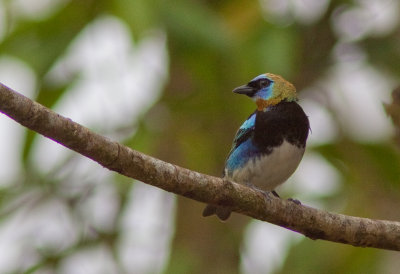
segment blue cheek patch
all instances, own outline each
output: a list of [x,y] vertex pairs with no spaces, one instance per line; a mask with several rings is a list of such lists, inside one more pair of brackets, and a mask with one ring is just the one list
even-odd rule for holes
[[[269,86],[263,89],[258,91],[253,97],[254,98],[260,98],[266,100],[271,99],[273,94],[272,93],[273,88],[274,84],[274,82],[272,82]],[[264,74],[262,74],[258,76],[251,80],[251,82],[254,81],[256,81],[260,79],[266,79],[271,80]]]
[[273,94],[272,92],[274,84],[273,81],[268,87],[264,88],[256,93],[255,96],[265,100],[271,99]]

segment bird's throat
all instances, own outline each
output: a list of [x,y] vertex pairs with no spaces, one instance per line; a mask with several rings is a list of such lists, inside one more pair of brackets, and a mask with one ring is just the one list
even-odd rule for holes
[[282,100],[278,98],[274,98],[272,99],[266,100],[262,99],[258,99],[256,100],[257,110],[260,111],[264,111],[270,106],[272,106],[277,104]]

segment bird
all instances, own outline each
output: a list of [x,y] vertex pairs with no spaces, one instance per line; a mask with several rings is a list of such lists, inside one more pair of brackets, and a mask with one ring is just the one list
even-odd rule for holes
[[[310,129],[310,125],[308,117],[298,103],[296,88],[281,76],[269,72],[256,77],[246,84],[233,89],[234,93],[249,96],[255,103],[257,108],[244,122],[238,130],[234,138],[232,147],[226,159],[223,175],[225,179],[263,191],[271,191],[275,196],[280,197],[275,191],[276,187],[285,182],[296,170],[304,154],[307,140]],[[208,204],[203,212],[204,218],[215,214],[220,220],[225,221],[230,217],[231,209],[227,207]]]

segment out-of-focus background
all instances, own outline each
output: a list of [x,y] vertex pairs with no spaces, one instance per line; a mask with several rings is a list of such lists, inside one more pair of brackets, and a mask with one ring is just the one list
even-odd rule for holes
[[[300,94],[300,103],[310,118],[312,130],[304,159],[294,176],[277,191],[284,197],[294,197],[311,206],[339,213],[379,219],[400,220],[400,157],[394,127],[382,104],[391,102],[391,91],[400,81],[400,2],[396,0],[285,0],[235,1],[85,0],[0,0],[0,81],[10,87],[99,133],[140,151],[184,167],[212,175],[220,175],[236,129],[256,107],[247,97],[232,94],[231,90],[265,71],[280,74],[295,84]],[[0,114],[0,273],[310,273],[399,273],[400,255],[394,252],[311,240],[291,231],[235,214],[225,223],[200,216],[204,205],[117,175],[47,139],[23,128],[5,116]]]

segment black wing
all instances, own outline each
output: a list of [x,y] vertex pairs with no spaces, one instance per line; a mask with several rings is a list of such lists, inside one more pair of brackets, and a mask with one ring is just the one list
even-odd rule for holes
[[[241,144],[250,138],[254,135],[255,126],[252,127],[244,129],[239,129],[236,134],[234,138],[233,144],[231,150],[231,151],[238,147]],[[229,155],[231,153],[230,151]]]
[[[250,115],[249,116],[239,129],[236,134],[234,138],[232,147],[228,156],[228,158],[231,153],[231,152],[241,144],[250,138],[254,135],[255,125],[255,123],[256,117],[255,117],[257,110]],[[243,126],[249,121],[253,121],[251,122],[250,122],[248,127]],[[254,118],[252,120],[251,118],[254,114]]]

